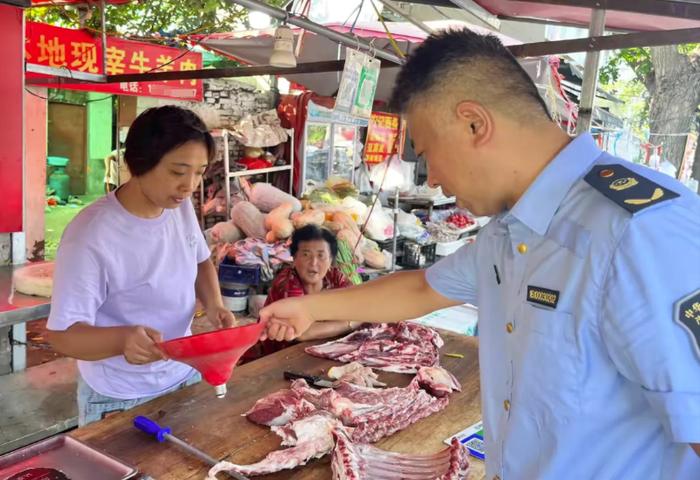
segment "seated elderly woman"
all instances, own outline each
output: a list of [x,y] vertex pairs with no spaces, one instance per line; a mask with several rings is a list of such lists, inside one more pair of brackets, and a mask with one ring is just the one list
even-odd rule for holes
[[[307,225],[295,231],[292,237],[290,250],[293,257],[292,265],[282,268],[274,278],[264,306],[282,299],[316,293],[327,289],[344,288],[352,285],[349,279],[333,264],[337,253],[337,240],[332,232],[314,225]],[[339,321],[320,321],[315,323],[298,339],[304,341],[342,335],[356,328],[360,323]],[[259,343],[244,354],[242,362],[247,362],[289,346],[291,342],[279,342],[272,340],[266,340]]]
[[[314,225],[307,225],[295,231],[292,237],[290,250],[293,257],[293,264],[281,270],[274,278],[265,303],[266,306],[280,299],[317,293],[323,290],[350,287],[352,284],[339,268],[333,265],[337,252],[337,240],[332,232]],[[317,322],[299,338],[303,341],[329,337],[346,333],[358,326],[353,322],[326,321],[328,322]]]

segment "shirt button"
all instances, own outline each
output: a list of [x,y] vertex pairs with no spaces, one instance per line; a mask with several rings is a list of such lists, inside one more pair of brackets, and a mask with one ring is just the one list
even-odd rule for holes
[[518,252],[523,255],[527,253],[528,250],[528,246],[526,244],[522,243],[520,243],[517,247]]
[[514,329],[514,325],[510,322],[506,325],[506,329],[508,333],[512,333]]
[[510,407],[510,401],[506,399],[503,404],[506,411],[509,411]]

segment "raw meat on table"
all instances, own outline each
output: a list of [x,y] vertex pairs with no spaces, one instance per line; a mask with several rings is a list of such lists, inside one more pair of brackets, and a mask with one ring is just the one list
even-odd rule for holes
[[334,445],[333,430],[343,426],[334,418],[325,412],[316,412],[309,416],[283,427],[273,427],[272,430],[282,438],[282,446],[291,445],[291,448],[273,451],[260,461],[250,465],[239,465],[225,461],[219,462],[209,470],[207,480],[216,480],[216,474],[220,472],[235,472],[245,475],[264,475],[304,465],[310,460],[324,456],[331,451]]
[[[461,388],[458,382],[451,373],[439,367],[422,367],[407,387],[378,388],[350,383],[340,379],[333,388],[318,389],[310,387],[304,379],[294,380],[288,389],[280,390],[258,400],[245,415],[252,422],[269,426],[282,439],[281,446],[290,448],[273,451],[255,464],[239,465],[228,462],[220,462],[210,470],[208,479],[213,480],[218,472],[224,471],[235,472],[247,475],[262,475],[300,466],[331,451],[335,442],[333,432],[341,431],[344,438],[359,444],[372,443],[403,429],[419,420],[445,408],[449,401],[448,394]],[[443,453],[428,457],[420,471],[438,472],[435,476],[423,478],[450,480],[464,478],[457,476],[443,476],[441,460],[449,456]],[[354,366],[339,373],[361,372],[370,379],[377,377],[372,370]],[[349,478],[367,479],[375,477],[362,476]]]
[[[433,413],[441,410],[449,403],[446,394],[459,389],[459,384],[450,373],[439,367],[430,367],[430,375],[420,372],[407,387],[377,388],[367,387],[341,381],[336,388],[316,389],[311,387],[302,379],[295,380],[289,389],[285,389],[258,400],[251,410],[246,413],[247,418],[255,423],[267,425],[283,425],[285,420],[292,421],[305,416],[312,409],[327,411],[347,426],[357,427],[353,435],[354,440],[373,442],[392,434]],[[440,396],[430,395],[431,390],[440,392]],[[430,382],[421,379],[429,378]]]
[[[437,397],[428,392],[435,391],[445,394],[460,388],[459,384],[450,373],[439,367],[424,367],[407,387],[375,388],[340,381],[335,388],[316,389],[311,387],[302,379],[294,380],[289,388],[275,392],[259,400],[245,415],[253,422],[271,426],[272,431],[282,439],[282,445],[290,448],[274,451],[258,462],[248,465],[238,465],[228,462],[220,462],[210,472],[210,480],[220,471],[234,471],[246,475],[260,475],[297,467],[305,464],[312,459],[321,457],[332,450],[334,443],[332,432],[339,429],[354,442],[371,443],[403,429],[419,420],[445,408],[449,401],[447,396]],[[443,477],[448,480],[462,477]]]
[[314,356],[335,360],[346,363],[357,362],[380,370],[401,373],[416,373],[420,367],[435,366],[439,365],[439,349],[445,343],[435,330],[415,323],[402,322],[394,324],[379,324],[367,326],[337,340],[305,348],[306,352]]
[[453,391],[461,391],[461,386],[452,373],[440,367],[423,367],[418,372],[414,380],[423,388],[427,390],[433,395],[439,397],[443,397],[448,395]]
[[381,387],[386,386],[386,384],[378,380],[378,375],[373,371],[371,367],[367,367],[358,362],[353,362],[346,365],[331,367],[328,371],[328,377],[335,380],[342,381],[363,386],[374,387]]
[[365,443],[354,443],[348,434],[342,429],[336,429],[332,432],[336,439],[332,460],[333,480],[463,480],[467,478],[469,470],[468,452],[455,437],[449,447],[434,454],[403,454],[385,451]]
[[243,414],[251,421],[255,423],[270,426],[277,426],[284,425],[308,414],[316,410],[316,407],[303,398],[299,391],[287,389],[283,389],[258,400],[250,410]]

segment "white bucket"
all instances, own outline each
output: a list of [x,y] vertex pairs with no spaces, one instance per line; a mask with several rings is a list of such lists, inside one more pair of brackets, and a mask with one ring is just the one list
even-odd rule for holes
[[233,312],[242,312],[246,310],[248,298],[248,285],[240,284],[232,284],[222,283],[221,286],[222,299],[225,307]]
[[265,302],[267,298],[267,295],[260,295],[254,294],[249,296],[248,301],[248,307],[249,315],[254,318],[258,319],[260,309],[262,309]]

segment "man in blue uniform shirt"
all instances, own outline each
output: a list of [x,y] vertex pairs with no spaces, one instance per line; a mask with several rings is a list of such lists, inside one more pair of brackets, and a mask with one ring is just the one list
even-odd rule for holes
[[[260,317],[269,322],[267,337],[281,340],[296,337],[315,320],[393,322],[415,317],[437,309],[468,302],[478,305],[480,313],[480,364],[487,475],[489,479],[615,479],[636,480],[700,478],[692,469],[700,438],[700,198],[672,178],[600,152],[588,133],[571,140],[551,119],[532,81],[497,39],[461,30],[433,35],[413,53],[399,75],[391,103],[406,116],[416,151],[427,159],[429,182],[456,196],[460,204],[476,214],[494,216],[475,242],[426,270],[400,273],[351,289],[278,302],[263,310]],[[364,312],[356,305],[372,305]]]

